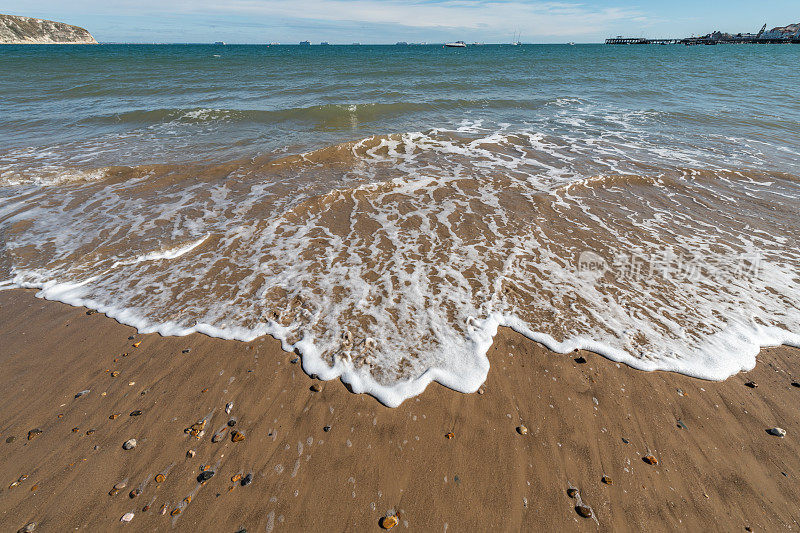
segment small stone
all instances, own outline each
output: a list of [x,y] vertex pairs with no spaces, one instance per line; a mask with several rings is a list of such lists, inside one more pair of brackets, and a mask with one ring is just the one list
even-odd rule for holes
[[196,454],[196,451],[194,450],[188,450],[186,454],[187,458],[194,458]]
[[133,343],[133,347],[134,347],[138,348],[141,344],[142,341],[137,341],[139,342]]
[[30,522],[17,531],[19,532],[17,533],[30,533],[34,531],[36,527],[36,523],[34,522]]
[[109,419],[114,420],[120,416],[120,414],[118,413],[114,413],[109,416]]
[[486,391],[482,388],[479,388],[477,392],[479,395],[483,395],[485,392]]
[[166,514],[169,503],[169,502],[165,503],[164,503],[160,509],[159,512],[160,515],[164,515]]
[[591,518],[593,514],[591,508],[587,506],[583,505],[577,505],[576,507],[575,505],[575,510],[578,515],[585,518]]
[[74,398],[79,398],[90,393],[90,390],[84,390],[79,392],[74,395]]
[[445,438],[449,440],[453,439],[455,435],[454,434],[453,432],[450,432],[445,435]]
[[89,436],[93,435],[95,432],[94,428],[86,431],[86,435]]
[[315,383],[311,385],[310,390],[313,392],[320,392],[321,390],[321,386],[317,383]]
[[129,496],[129,498],[133,499],[140,495],[142,491],[138,488],[137,488],[130,491]]
[[623,437],[622,439],[623,443],[628,444],[629,444],[630,441],[627,439]]
[[28,477],[28,475],[27,474],[23,474],[18,478],[18,482],[22,482],[26,480]]
[[36,428],[29,431],[28,434],[27,438],[29,441],[32,440],[42,434],[44,432],[40,429]]
[[329,432],[331,430],[331,426],[327,425],[323,427],[323,429],[325,432]]
[[79,431],[79,427],[75,427],[70,430],[74,433],[77,433]]
[[574,361],[579,364],[584,364],[588,361],[582,356],[580,356],[576,358],[575,357]]
[[609,485],[613,485],[613,480],[608,476],[604,475],[603,477],[602,475],[601,481],[605,484]]
[[35,492],[38,488],[38,484],[34,484],[31,488],[30,490],[31,492]]
[[745,383],[745,387],[746,386],[753,389],[758,387],[757,383],[756,383],[752,381],[749,381]]
[[189,353],[191,350],[187,348],[188,349],[183,349],[182,352],[184,354]]
[[212,443],[217,443],[221,441],[224,437],[224,434],[227,428],[223,428],[223,430],[219,432],[212,436],[212,440],[211,438]]
[[291,359],[290,363],[293,364],[297,364],[299,362],[299,358],[298,357],[294,357],[296,358]]
[[128,450],[130,450],[136,447],[137,443],[136,439],[129,439],[123,443],[123,449]]
[[239,482],[242,478],[243,477],[241,473],[237,473],[231,477],[231,482],[235,483]]
[[230,402],[226,404],[225,409],[226,414],[230,414],[234,405],[234,403],[232,402]]
[[800,388],[800,382],[792,382],[791,384],[793,387]]
[[527,435],[528,433],[528,429],[526,426],[522,425],[520,425],[520,426],[516,428],[517,432],[521,435]]
[[132,512],[127,512],[129,513],[125,513],[121,518],[120,521],[128,523],[129,522],[131,522],[134,517],[134,513]]
[[768,434],[779,437],[783,438],[786,434],[785,430],[779,427],[775,427],[767,430],[766,431]]
[[130,415],[132,417],[140,416],[142,413],[142,411],[140,410],[135,410],[131,412]]
[[569,497],[574,499],[578,497],[579,492],[577,488],[571,487],[567,489],[567,494]]
[[208,470],[201,472],[197,478],[198,482],[202,483],[207,481],[211,479],[215,474],[216,473],[212,470]]
[[643,461],[647,463],[647,464],[654,465],[654,466],[659,464],[657,458],[652,455],[648,455],[644,457],[643,456]]
[[119,491],[125,488],[126,486],[126,482],[124,481],[117,483],[114,487],[115,490]]
[[682,420],[677,420],[677,426],[682,429],[688,429],[687,427]]
[[396,515],[388,515],[381,518],[380,525],[382,529],[388,530],[398,525],[399,521]]
[[183,510],[179,507],[177,507],[173,509],[170,514],[171,516],[175,516],[179,515],[182,511]]
[[227,426],[230,427],[234,427],[236,424],[236,419],[231,419],[227,422]]
[[14,436],[10,436],[6,438],[5,442],[11,444],[9,443],[13,443],[16,439],[16,437]]
[[245,436],[243,432],[237,431],[235,430],[231,432],[231,439],[233,443],[240,442],[244,440],[245,440]]
[[250,484],[252,481],[253,477],[252,473],[248,473],[247,475],[242,478],[241,483],[242,486],[246,486]]
[[155,482],[160,484],[164,482],[166,480],[166,476],[165,475],[160,473],[161,474],[156,475],[155,478]]
[[113,371],[110,373],[111,377],[115,377],[119,376],[120,372],[118,371]]

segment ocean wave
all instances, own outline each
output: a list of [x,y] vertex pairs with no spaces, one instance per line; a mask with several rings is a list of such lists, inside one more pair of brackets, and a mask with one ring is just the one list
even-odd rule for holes
[[583,140],[520,129],[493,130],[476,121],[452,128],[374,136],[284,157],[237,161],[219,165],[162,166],[122,170],[111,180],[21,191],[25,198],[0,214],[6,273],[0,287],[38,287],[40,296],[95,308],[142,331],[181,336],[193,332],[247,341],[269,333],[303,355],[303,369],[324,379],[342,378],[354,391],[370,393],[388,405],[398,405],[433,381],[464,392],[476,391],[488,373],[487,351],[498,326],[508,326],[562,353],[580,347],[644,370],[670,370],[713,380],[753,367],[759,347],[782,343],[800,345],[800,256],[796,244],[800,188],[796,176],[751,168],[726,168],[710,154],[631,138]]

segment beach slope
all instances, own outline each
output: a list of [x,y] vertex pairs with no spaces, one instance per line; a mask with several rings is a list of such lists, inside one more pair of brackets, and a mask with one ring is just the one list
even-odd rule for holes
[[[35,299],[31,290],[0,291],[0,530],[16,531],[33,521],[38,532],[81,528],[110,531],[126,526],[120,520],[128,512],[135,530],[217,530],[221,531],[340,530],[377,531],[383,515],[397,513],[396,531],[540,530],[786,530],[800,527],[800,467],[799,350],[785,347],[763,350],[753,372],[712,383],[669,373],[636,371],[587,352],[557,355],[509,330],[501,330],[488,354],[492,367],[481,393],[463,395],[436,385],[392,410],[368,396],[351,394],[341,383],[311,380],[273,338],[243,344],[196,335],[178,338],[144,334],[86,309]],[[775,425],[787,430],[784,438],[767,433]],[[577,505],[591,509],[591,517],[579,516]],[[577,488],[581,499],[569,497],[569,488]],[[133,438],[137,446],[122,449]]]

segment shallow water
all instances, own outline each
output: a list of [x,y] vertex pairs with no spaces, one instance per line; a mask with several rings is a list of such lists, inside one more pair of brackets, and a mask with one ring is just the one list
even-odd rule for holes
[[642,369],[665,369],[716,380],[753,366],[760,345],[800,344],[800,252],[797,245],[800,203],[800,95],[795,46],[641,47],[573,46],[393,47],[119,46],[89,47],[4,47],[0,62],[0,287],[37,287],[44,297],[97,308],[142,330],[181,335],[194,331],[246,341],[270,333],[303,353],[303,369],[327,379],[341,375],[357,392],[369,392],[391,406],[419,392],[433,379],[463,392],[478,389],[489,368],[485,355],[497,325],[507,325],[561,352],[583,347]]

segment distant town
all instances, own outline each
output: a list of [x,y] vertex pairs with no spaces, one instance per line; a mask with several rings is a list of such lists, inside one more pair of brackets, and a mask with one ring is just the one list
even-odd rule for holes
[[731,34],[718,31],[699,37],[656,39],[640,37],[627,37],[619,36],[605,40],[606,44],[617,45],[648,44],[656,44],[665,45],[669,44],[700,45],[735,44],[785,44],[789,43],[800,44],[800,23],[779,27],[766,31],[766,24],[756,33],[745,33]]

